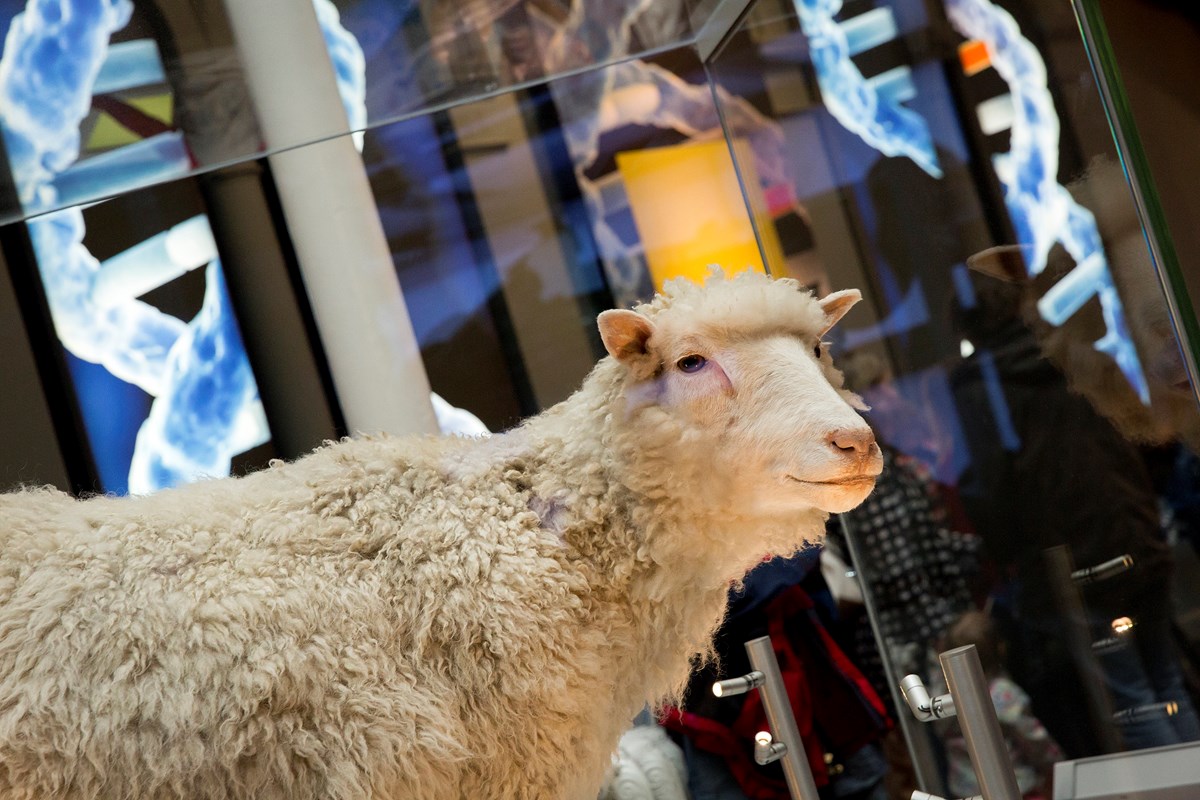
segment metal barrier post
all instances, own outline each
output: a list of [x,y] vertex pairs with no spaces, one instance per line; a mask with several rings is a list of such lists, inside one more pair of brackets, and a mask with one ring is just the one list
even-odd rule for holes
[[943,652],[939,657],[951,694],[969,754],[984,800],[1022,800],[1008,752],[993,705],[985,676],[974,644]]
[[819,800],[818,792],[807,759],[770,639],[765,636],[744,643],[753,669],[763,674],[763,683],[758,687],[774,739],[786,746],[782,755],[782,765],[789,790],[794,800]]

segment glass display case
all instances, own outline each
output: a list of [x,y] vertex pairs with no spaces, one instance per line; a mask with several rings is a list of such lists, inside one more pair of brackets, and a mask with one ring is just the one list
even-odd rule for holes
[[[1047,791],[1051,762],[1123,750],[1174,745],[1200,738],[1195,711],[1197,561],[1186,496],[1196,458],[1193,311],[1141,154],[1106,41],[1100,7],[1080,2],[1082,32],[1070,5],[956,0],[939,3],[800,2],[757,2],[706,62],[715,87],[736,92],[779,126],[787,188],[809,232],[804,249],[764,250],[769,270],[821,287],[860,286],[870,306],[834,343],[851,385],[864,395],[889,464],[872,498],[843,517],[828,549],[861,579],[862,635],[844,618],[881,695],[893,695],[922,789],[953,798],[979,794],[958,730],[915,723],[894,688],[907,673],[937,678],[936,652],[973,642],[979,648],[1023,792]],[[1144,179],[1131,191],[1125,171]]]
[[[194,477],[248,470],[354,431],[500,430],[565,398],[604,352],[593,321],[598,311],[647,299],[668,278],[702,276],[710,263],[793,278],[819,294],[856,287],[864,297],[831,342],[850,386],[864,397],[888,466],[871,500],[831,522],[828,541],[780,572],[805,592],[800,633],[839,675],[828,695],[857,705],[841,719],[814,698],[806,735],[821,786],[865,785],[959,797],[977,794],[954,723],[925,725],[908,714],[896,688],[907,673],[936,683],[936,652],[970,642],[979,647],[1025,793],[1044,788],[1053,762],[1200,740],[1200,465],[1193,257],[1184,186],[1200,171],[1173,174],[1154,93],[1128,97],[1120,66],[1145,83],[1128,7],[1155,3],[1007,0],[455,0],[270,0],[181,3],[0,1],[0,132],[0,246],[22,322],[5,335],[5,370],[25,377],[4,413],[27,414],[30,394],[45,398],[58,466],[15,478],[56,482],[78,491],[149,491]],[[781,784],[770,766],[744,773],[678,723],[674,729],[709,797],[774,796]],[[1165,26],[1185,11],[1159,3]]]

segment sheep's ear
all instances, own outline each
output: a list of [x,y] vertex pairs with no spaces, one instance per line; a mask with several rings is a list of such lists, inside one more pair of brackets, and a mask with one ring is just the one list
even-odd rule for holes
[[1018,284],[1027,282],[1028,276],[1026,265],[1025,252],[1033,252],[1031,247],[1020,245],[1002,245],[986,249],[967,258],[967,266],[971,270],[1008,283]]
[[608,353],[619,361],[629,362],[647,354],[649,349],[647,343],[654,330],[654,326],[649,319],[631,310],[607,310],[600,314],[597,321],[603,343]]
[[825,325],[819,335],[823,335],[835,325],[855,304],[861,300],[861,293],[856,289],[848,289],[829,294],[820,300],[819,304],[825,315]]

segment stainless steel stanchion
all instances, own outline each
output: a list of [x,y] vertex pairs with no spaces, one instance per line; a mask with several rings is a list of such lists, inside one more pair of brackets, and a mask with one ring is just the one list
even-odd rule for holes
[[988,683],[974,645],[967,645],[940,654],[939,659],[948,684],[969,754],[984,800],[1021,800],[1021,795],[988,687]]
[[765,636],[746,642],[745,646],[753,671],[744,676],[718,682],[712,686],[714,694],[719,697],[744,693],[756,687],[759,691],[771,730],[757,734],[755,744],[755,760],[762,765],[781,759],[786,781],[793,800],[820,800],[806,756],[770,639]]
[[[918,675],[908,675],[900,682],[902,693],[916,718],[923,721],[956,716],[959,720],[972,766],[980,786],[982,800],[1021,800],[1021,795],[980,661],[974,644],[941,653],[939,659],[950,691],[948,696],[931,697]],[[922,792],[915,792],[913,798],[927,796]]]
[[777,744],[782,743],[786,749],[782,756],[782,764],[789,790],[795,800],[819,800],[817,789],[809,766],[772,645],[769,637],[764,636],[747,642],[744,645],[753,669],[764,674],[764,683],[759,689],[770,727]]

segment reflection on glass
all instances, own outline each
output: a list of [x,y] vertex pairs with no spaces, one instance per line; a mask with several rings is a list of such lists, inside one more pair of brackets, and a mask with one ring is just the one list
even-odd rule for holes
[[[1075,267],[1043,295],[1036,306],[1043,319],[1053,326],[1061,325],[1095,295],[1100,301],[1107,331],[1092,346],[1112,357],[1143,403],[1150,404],[1149,390],[1136,350],[1129,336],[1125,311],[1113,281],[1094,215],[1073,198],[1067,189],[1058,182],[1059,121],[1046,79],[1046,68],[1036,48],[1022,34],[1011,14],[987,0],[950,0],[945,4],[949,20],[962,35],[986,48],[988,62],[1004,80],[1010,91],[1010,151],[993,156],[994,171],[1004,187],[1005,200],[1018,242],[1028,246],[1025,265],[1030,275],[1038,275],[1045,267],[1051,246],[1059,242],[1075,261]],[[981,59],[968,68],[975,73],[981,70]],[[999,125],[989,125],[989,132],[999,132]]]
[[[702,283],[712,264],[726,265],[730,274],[748,268],[764,271],[763,261],[729,153],[730,148],[746,150],[746,142],[713,140],[616,154],[616,161],[655,288],[661,289],[665,281],[681,276]],[[764,207],[756,175],[742,174],[754,192],[753,208]],[[779,246],[772,230],[770,249],[775,252]]]
[[842,0],[797,0],[796,9],[825,107],[838,122],[873,148],[888,156],[906,155],[936,179],[942,175],[927,123],[919,114],[903,106],[902,102],[915,94],[909,67],[902,65],[866,80],[852,60],[853,56],[892,41],[898,34],[895,16],[890,8],[880,7],[841,22],[837,17],[842,8]]
[[[377,0],[335,0],[346,28],[357,36],[367,56],[369,115],[372,125],[394,120],[413,111],[462,100],[554,76],[611,64],[620,59],[688,41],[695,29],[689,3],[673,0],[649,4],[641,0],[593,3],[570,0],[534,2],[527,0],[468,0],[464,2],[381,2]],[[704,21],[704,11],[694,13],[696,24]]]
[[[264,147],[249,94],[245,53],[255,47],[252,30],[234,33],[223,3],[150,5],[121,0],[100,3],[48,0],[18,0],[0,5],[0,30],[7,32],[0,58],[0,120],[20,196],[2,199],[0,219],[11,220],[261,155]],[[715,0],[589,3],[578,0],[474,0],[459,3],[365,0],[280,0],[273,13],[315,15],[341,89],[357,97],[336,132],[356,131],[561,75],[582,75],[599,67],[690,42],[716,4]],[[607,91],[581,76],[571,92],[590,108]],[[308,143],[306,132],[272,138],[271,148],[289,148]]]
[[[886,448],[898,485],[881,480],[874,498],[842,519],[847,534],[841,557],[853,558],[889,674],[884,681],[933,666],[932,654],[970,641],[989,654],[988,672],[1025,791],[1044,787],[1053,760],[1200,739],[1188,676],[1196,643],[1183,637],[1179,617],[1200,607],[1194,584],[1172,581],[1178,564],[1195,563],[1198,417],[1165,302],[1105,127],[1104,116],[1071,15],[1019,0],[947,0],[941,3],[758,1],[709,66],[718,90],[750,102],[783,133],[786,179],[804,234],[776,215],[781,255],[769,255],[769,269],[824,289],[859,286],[868,299],[833,343],[851,386],[873,407],[868,416]],[[952,796],[976,794],[954,733],[947,729],[937,742],[911,742],[923,789]],[[961,541],[979,542],[978,570],[957,562],[954,575],[938,574],[938,564]],[[913,496],[939,497],[945,509],[920,537]],[[903,494],[908,461],[919,465],[929,489]],[[734,152],[745,176],[753,174],[754,156]]]
[[[177,175],[188,168],[189,159],[178,131],[164,130],[108,150],[86,164],[75,165],[83,145],[80,126],[91,109],[93,92],[114,93],[147,85],[161,85],[164,78],[161,61],[152,41],[132,41],[110,51],[109,38],[128,24],[133,13],[133,2],[101,3],[51,3],[34,1],[12,19],[0,64],[0,125],[19,200],[26,213],[36,213]],[[165,128],[164,123],[138,109],[122,106],[131,114],[146,117],[149,125]],[[107,145],[101,129],[99,142]]]
[[[705,272],[712,261],[728,262],[730,269],[763,264],[703,66],[683,48],[538,87],[476,100],[439,113],[369,129],[363,154],[432,386],[449,401],[476,414],[495,431],[566,396],[603,352],[589,321],[602,309],[648,297],[656,282],[686,270]],[[783,186],[780,131],[748,103],[731,99],[740,146],[760,162],[762,208],[791,214],[790,194],[768,189]],[[656,178],[656,171],[681,165],[688,171],[691,185]],[[681,258],[678,246],[697,248]]]

